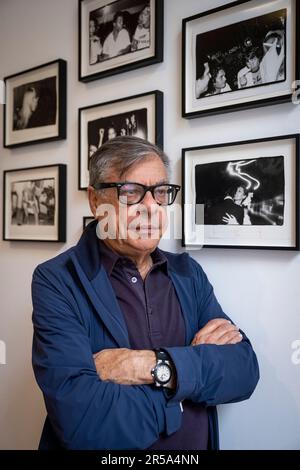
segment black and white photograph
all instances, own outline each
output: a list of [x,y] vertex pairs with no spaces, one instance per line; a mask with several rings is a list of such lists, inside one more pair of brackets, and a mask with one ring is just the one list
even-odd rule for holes
[[[296,3],[292,0],[262,1],[258,10],[256,0],[252,0],[237,6],[228,5],[220,8],[217,12],[198,15],[197,19],[187,19],[183,20],[184,36],[184,45],[183,54],[185,67],[184,110],[185,117],[195,117],[204,113],[208,114],[223,111],[229,107],[233,110],[256,105],[268,104],[263,100],[273,98],[277,102],[287,98],[287,91],[290,96],[292,91],[291,82],[297,78],[296,61],[296,24],[293,15],[296,10]],[[189,62],[188,46],[191,46],[193,56]],[[191,113],[186,110],[190,106]],[[221,23],[223,27],[216,27]]]
[[111,2],[104,0],[79,0],[80,40],[79,46],[80,52],[80,80],[88,81],[157,62],[162,61],[163,46],[162,42],[163,14],[163,0],[118,0]]
[[[285,43],[287,10],[283,9],[273,13],[257,17],[196,36],[196,62],[195,93],[197,99],[222,93],[229,93],[241,89],[260,86],[286,80],[286,50]],[[203,75],[210,77],[207,86],[203,82]]]
[[53,177],[49,179],[42,179],[19,181],[11,182],[11,205],[12,209],[11,216],[11,225],[49,225],[54,226],[54,218],[56,201],[55,188],[55,181]]
[[130,1],[120,0],[110,4],[111,12],[113,15],[112,20],[108,15],[108,7],[106,6],[97,9],[90,12],[89,21],[89,58],[90,66],[105,60],[110,60],[118,56],[135,52],[150,47],[151,41],[150,28],[151,16],[150,5],[143,0]]
[[298,190],[299,182],[299,135],[292,135],[273,138],[187,149],[183,149],[183,198],[184,202],[183,219],[184,246],[221,246],[226,247],[299,249],[299,194]]
[[23,84],[13,89],[14,106],[13,125],[13,130],[20,130],[51,125],[55,125],[57,114],[56,110],[57,104],[56,82],[56,78],[55,76],[35,82]]
[[134,136],[146,139],[148,138],[147,108],[137,109],[129,113],[124,113],[98,119],[88,122],[88,137],[89,159],[97,149],[107,141],[119,136]]
[[56,165],[52,166],[48,166],[25,169],[4,171],[4,190],[3,239],[8,240],[65,241],[66,211],[66,169],[65,165]]
[[204,225],[284,225],[284,208],[285,204],[284,197],[284,156],[268,157],[263,157],[254,159],[238,160],[223,162],[217,162],[200,165],[196,165],[195,170],[196,204],[204,204]]
[[66,138],[66,62],[60,59],[59,60],[30,69],[5,78],[6,93],[4,111],[4,147],[14,147],[31,144]]
[[105,142],[119,136],[134,136],[146,139],[163,147],[163,93],[159,91],[151,91],[151,92],[143,94],[94,105],[79,109],[79,189],[87,189],[89,176],[88,174],[90,158]]

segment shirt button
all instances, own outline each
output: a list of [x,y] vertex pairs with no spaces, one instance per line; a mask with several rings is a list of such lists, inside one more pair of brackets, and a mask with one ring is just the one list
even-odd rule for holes
[[132,283],[136,283],[137,281],[137,277],[133,276],[131,279]]

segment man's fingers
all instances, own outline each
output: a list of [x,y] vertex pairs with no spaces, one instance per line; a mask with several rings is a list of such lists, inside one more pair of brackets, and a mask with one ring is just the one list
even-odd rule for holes
[[217,343],[220,338],[224,335],[230,333],[238,331],[238,329],[235,325],[231,324],[226,324],[224,325],[220,325],[214,332],[209,335],[208,336],[209,340],[214,343]]
[[231,324],[228,320],[222,319],[217,319],[210,322],[209,322],[201,329],[196,333],[191,344],[196,343],[196,344],[205,343],[204,338],[205,338],[209,335],[210,335],[222,325],[231,325]]
[[227,334],[235,334],[239,332],[238,328],[228,320],[220,318],[222,319],[216,319],[212,320],[206,324],[203,328],[198,331],[190,344],[194,346],[200,344],[218,344],[219,340],[223,336]]
[[194,338],[191,344],[193,346],[195,346],[201,344],[210,344],[221,345],[232,344],[236,344],[242,341],[243,337],[237,330],[233,330],[233,331],[227,333],[223,335],[217,339],[212,337],[212,335],[201,337],[198,339]]
[[231,340],[226,344],[236,344],[242,341],[243,341],[243,336],[240,334],[239,333],[236,337]]
[[201,334],[199,335],[207,334],[211,333],[221,325],[226,324],[230,324],[232,323],[228,320],[223,318],[217,318],[212,320],[211,320],[202,328],[197,332],[195,336]]
[[218,345],[235,344],[236,344],[242,341],[243,337],[239,331],[231,331],[233,332],[229,332],[220,337],[217,343]]
[[229,327],[230,331],[234,326],[230,321],[223,319],[217,319],[208,323],[202,329],[197,332],[194,338],[198,341],[202,338],[208,336],[214,335],[215,333],[217,334],[217,338],[223,334],[228,330]]

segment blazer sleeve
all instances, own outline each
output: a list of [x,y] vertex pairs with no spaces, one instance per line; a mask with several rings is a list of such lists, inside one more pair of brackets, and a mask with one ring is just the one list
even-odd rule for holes
[[[240,343],[233,345],[223,345],[203,344],[195,346],[176,347],[164,348],[170,355],[175,365],[177,374],[177,389],[170,399],[170,402],[174,403],[185,399],[189,399],[196,403],[200,403],[205,406],[212,406],[225,403],[238,402],[249,398],[253,392],[259,379],[259,369],[257,359],[250,342],[242,330],[243,339]],[[212,287],[200,265],[189,256],[193,277],[195,281],[195,294],[197,299],[198,325],[200,330],[208,321],[217,318],[231,319],[224,313],[216,298]]]
[[170,435],[181,427],[181,411],[179,403],[169,403],[163,392],[150,386],[126,386],[100,380],[96,370],[86,327],[82,320],[75,304],[68,293],[68,287],[62,283],[53,281],[53,273],[49,274],[46,269],[39,267],[34,272],[32,286],[34,335],[32,361],[36,380],[43,393],[48,414],[52,427],[62,446],[67,449],[145,449],[155,442],[163,431]]

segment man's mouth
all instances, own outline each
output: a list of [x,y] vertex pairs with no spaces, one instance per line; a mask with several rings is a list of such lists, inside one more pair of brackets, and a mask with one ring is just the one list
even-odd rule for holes
[[159,230],[159,227],[157,226],[139,226],[138,225],[137,230],[144,231],[150,231]]

